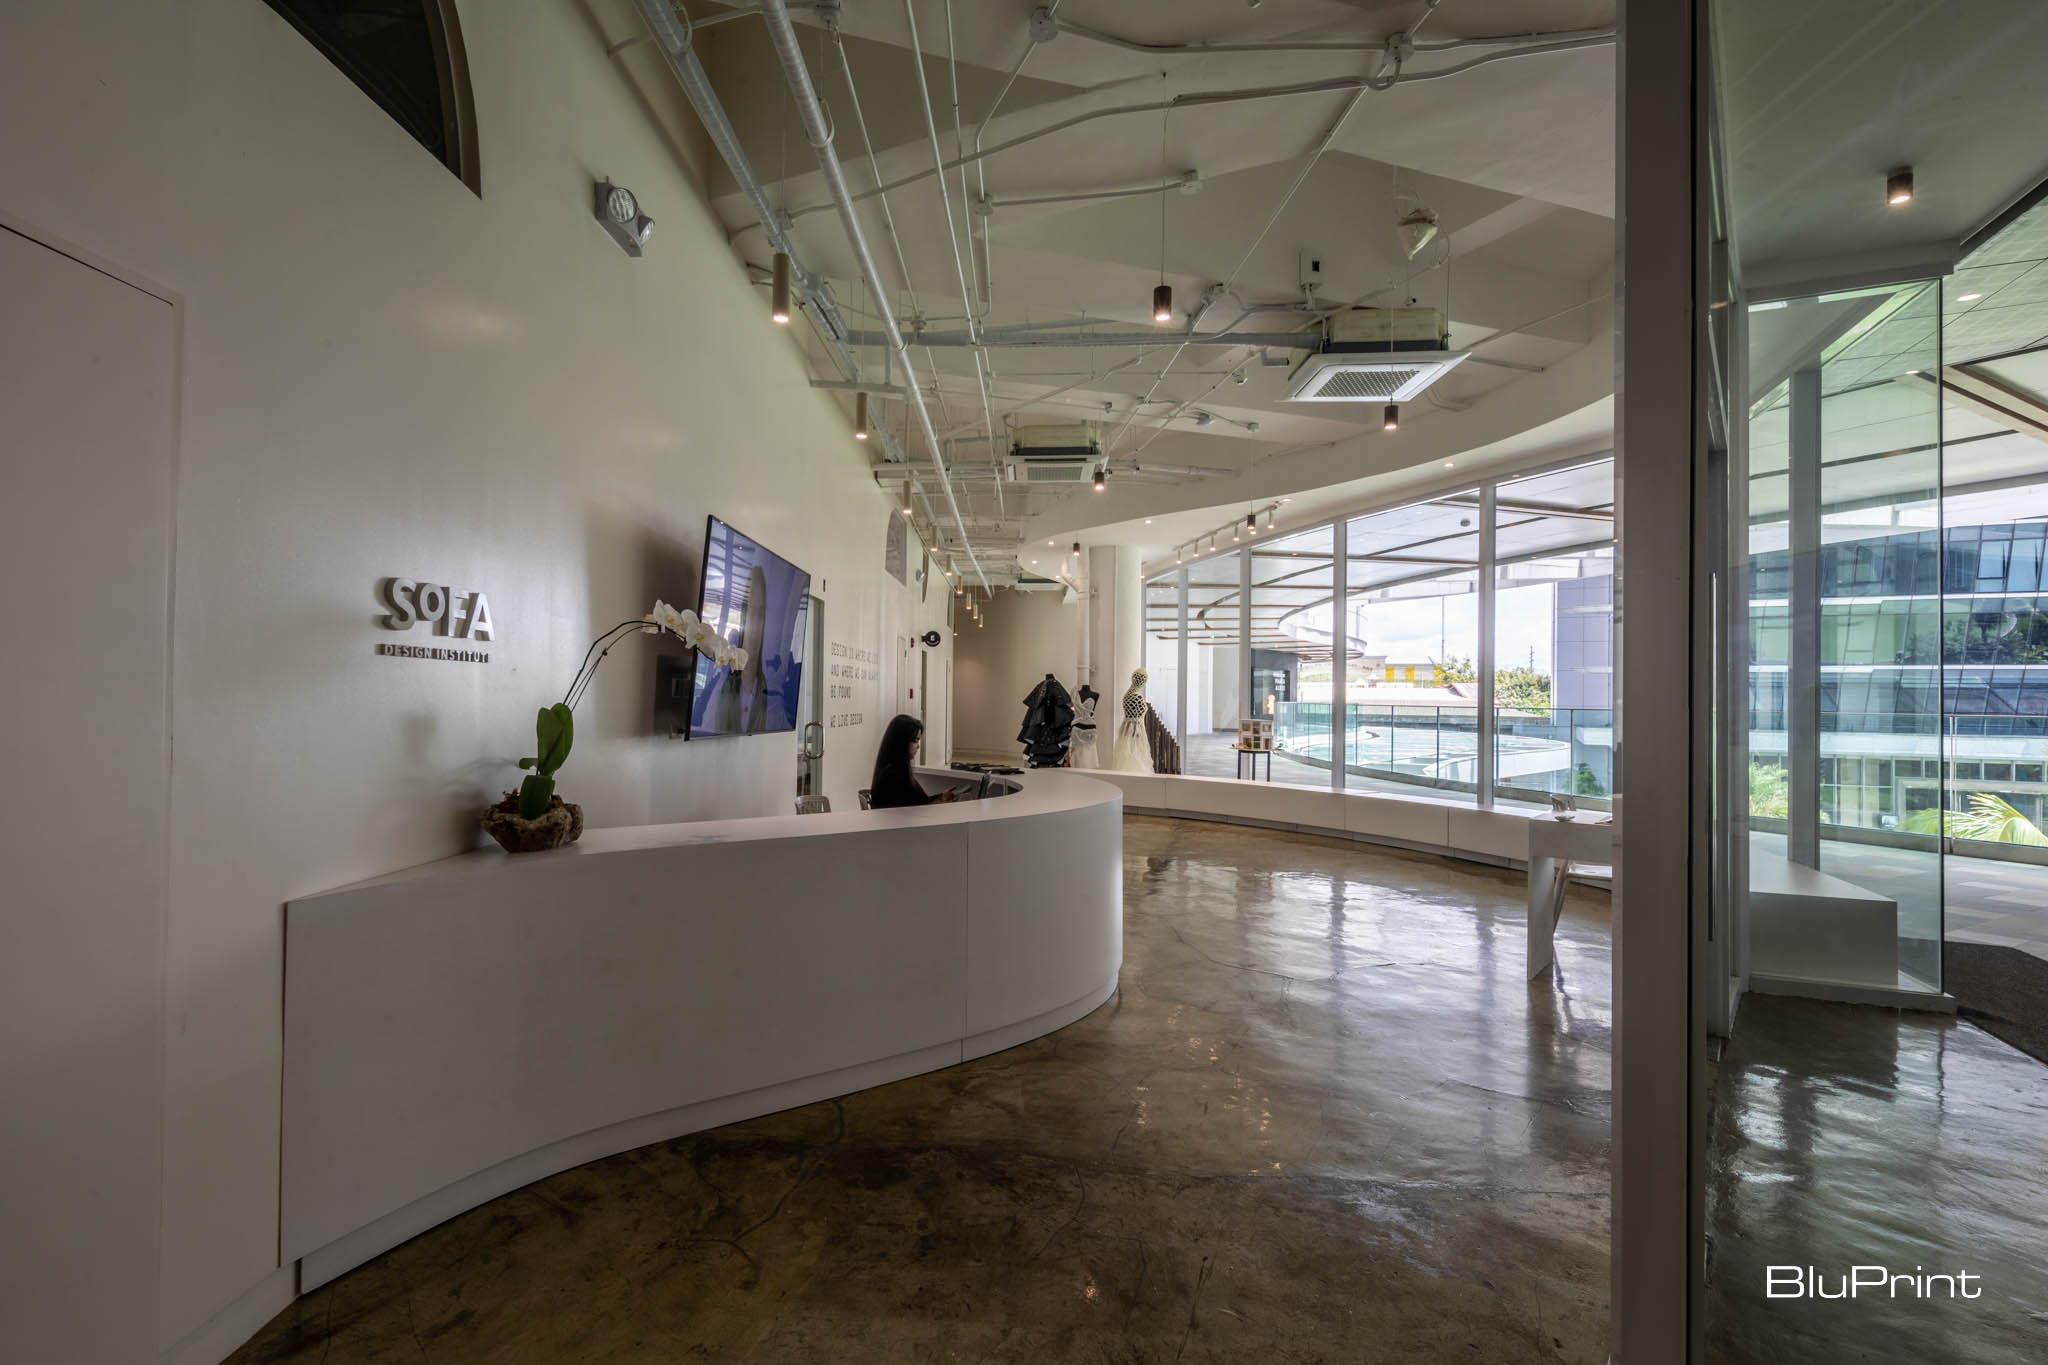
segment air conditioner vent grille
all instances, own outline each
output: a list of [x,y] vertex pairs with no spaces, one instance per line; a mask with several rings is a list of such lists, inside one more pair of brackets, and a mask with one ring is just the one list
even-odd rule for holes
[[1385,401],[1433,366],[1400,368],[1387,367],[1368,370],[1333,368],[1318,376],[1298,397],[1326,401]]
[[1013,459],[1006,464],[1007,479],[1013,483],[1033,484],[1086,482],[1091,480],[1097,462],[1089,459],[1053,458]]
[[1424,352],[1341,352],[1327,350],[1306,355],[1292,371],[1285,397],[1287,401],[1306,402],[1402,403],[1417,397],[1467,357],[1466,353],[1442,351]]

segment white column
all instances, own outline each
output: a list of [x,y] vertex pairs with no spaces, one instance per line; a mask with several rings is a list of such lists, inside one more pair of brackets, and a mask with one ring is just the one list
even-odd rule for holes
[[1083,616],[1089,638],[1086,646],[1097,689],[1110,696],[1120,696],[1128,685],[1131,673],[1144,663],[1142,560],[1135,546],[1097,546],[1086,551],[1086,593]]
[[1477,805],[1484,810],[1494,804],[1495,743],[1494,736],[1496,646],[1495,642],[1496,572],[1495,561],[1496,485],[1489,481],[1481,486],[1479,503],[1478,552],[1477,752]]
[[1789,381],[1788,486],[1789,631],[1785,700],[1788,784],[1788,861],[1819,869],[1819,756],[1821,632],[1822,468],[1822,374],[1818,359],[1792,374]]
[[1696,891],[1695,826],[1704,827],[1707,807],[1694,768],[1695,674],[1694,637],[1694,476],[1705,447],[1702,399],[1706,326],[1704,101],[1711,93],[1703,6],[1695,0],[1620,5],[1617,53],[1617,222],[1624,237],[1615,292],[1617,396],[1616,772],[1614,810],[1620,825],[1613,889],[1613,1039],[1611,1359],[1619,1365],[1671,1365],[1701,1359],[1704,1273],[1704,1020],[1694,973],[1703,945],[1704,896]]
[[1188,630],[1189,574],[1187,566],[1183,564],[1177,573],[1177,682],[1176,741],[1183,756],[1184,765],[1189,728],[1188,721],[1190,697],[1189,684],[1189,653]]
[[1348,520],[1339,517],[1332,528],[1332,559],[1333,581],[1332,612],[1331,758],[1331,788],[1340,792],[1345,786],[1346,742],[1348,738],[1347,710],[1348,660]]
[[1251,616],[1252,566],[1249,548],[1238,551],[1239,565],[1239,656],[1238,665],[1236,717],[1241,719],[1252,714],[1252,674],[1253,670]]

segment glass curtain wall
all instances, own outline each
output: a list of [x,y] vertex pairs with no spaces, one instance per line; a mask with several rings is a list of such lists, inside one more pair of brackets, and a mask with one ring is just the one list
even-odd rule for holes
[[1246,547],[1252,570],[1251,714],[1273,722],[1273,756],[1256,760],[1273,781],[1287,785],[1328,789],[1332,784],[1332,709],[1335,657],[1333,527],[1323,526],[1280,538],[1263,532]]
[[[1146,602],[1147,658],[1178,662],[1181,656],[1179,586],[1183,573],[1187,581],[1186,676],[1173,678],[1176,695],[1185,684],[1186,709],[1175,728],[1182,746],[1182,772],[1193,776],[1234,777],[1234,744],[1239,716],[1239,668],[1242,660],[1240,602],[1241,555],[1221,552],[1164,571],[1148,583]],[[1161,673],[1154,669],[1148,691],[1156,697],[1162,695]]]
[[1497,803],[1548,806],[1551,796],[1569,796],[1575,806],[1607,810],[1613,784],[1613,636],[1614,578],[1612,460],[1603,460],[1500,483],[1495,490],[1495,609],[1494,613],[1495,795]]
[[[1148,584],[1146,623],[1155,694],[1164,695],[1179,645],[1178,575],[1188,574],[1185,773],[1493,804],[1545,807],[1553,794],[1571,793],[1578,804],[1605,810],[1612,781],[1613,460],[1606,456],[1430,498],[1277,537],[1242,525],[1200,545],[1188,564],[1166,568]],[[1244,715],[1272,721],[1276,751],[1253,768],[1233,747]],[[1481,717],[1481,610],[1494,604],[1495,715]],[[1483,504],[1488,491],[1495,499],[1496,570],[1489,580],[1480,577]],[[1493,737],[1494,776],[1482,794],[1482,731]],[[1345,564],[1341,612],[1335,571]]]
[[1942,712],[1940,289],[1925,281],[1755,304],[1748,314],[1748,640],[1749,934],[1751,975],[1912,992],[1939,990],[1942,890],[1939,792],[1909,793],[1902,780],[1923,774],[1938,784],[1944,731]]
[[[1185,747],[1178,640],[1179,604],[1179,573],[1177,569],[1147,580],[1144,586],[1144,623],[1142,664],[1148,675],[1145,694],[1163,726]],[[1111,687],[1118,695],[1105,697],[1098,702],[1098,716],[1112,716],[1122,687],[1112,678]],[[1116,717],[1111,722],[1108,733],[1113,734]],[[1105,749],[1102,756],[1106,765],[1109,755]]]
[[1346,547],[1354,570],[1348,602],[1348,630],[1362,656],[1362,685],[1348,694],[1349,771],[1355,788],[1476,800],[1478,785],[1479,551],[1480,491],[1475,486],[1420,503],[1350,519]]

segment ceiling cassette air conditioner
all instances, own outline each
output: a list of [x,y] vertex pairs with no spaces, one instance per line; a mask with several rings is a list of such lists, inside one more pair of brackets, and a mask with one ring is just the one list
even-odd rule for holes
[[1096,456],[1038,456],[1026,459],[1012,459],[1005,464],[1005,476],[1009,482],[1022,484],[1058,484],[1091,482],[1099,460]]
[[1010,452],[1012,460],[1071,459],[1099,458],[1102,452],[1099,431],[1093,422],[1027,425],[1017,427],[1013,432]]
[[1404,402],[1417,397],[1468,356],[1448,349],[1448,326],[1439,310],[1418,308],[1386,309],[1348,309],[1329,318],[1324,348],[1306,355],[1291,372],[1285,399],[1296,402]]

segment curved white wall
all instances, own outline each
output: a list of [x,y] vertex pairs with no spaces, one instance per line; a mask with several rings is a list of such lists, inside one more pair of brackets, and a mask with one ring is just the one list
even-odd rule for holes
[[[81,0],[0,7],[0,223],[152,285],[177,303],[177,438],[166,961],[160,1044],[136,1062],[162,1083],[163,1161],[136,1215],[161,1228],[161,1283],[129,1274],[97,1284],[89,1305],[31,1307],[119,1319],[180,1359],[218,1358],[290,1294],[290,1274],[277,1270],[283,903],[310,892],[469,848],[478,805],[515,781],[537,706],[558,697],[591,635],[659,597],[692,603],[704,516],[715,512],[812,571],[828,602],[829,635],[858,650],[828,743],[827,790],[843,808],[866,780],[878,727],[898,705],[900,640],[945,623],[947,596],[900,586],[881,571],[889,502],[875,489],[841,407],[808,387],[801,329],[777,329],[685,170],[702,149],[673,113],[674,85],[648,46],[606,56],[638,23],[611,0],[515,0],[460,5],[480,131],[482,197],[470,192],[260,0]],[[650,737],[651,666],[637,637],[612,656],[584,708],[562,788],[600,826],[780,811],[794,790],[792,735],[683,744]],[[486,589],[500,629],[488,666],[377,657],[374,586],[386,574]],[[659,224],[644,260],[627,259],[592,219],[590,186],[598,175],[632,187]],[[78,504],[59,578],[113,573],[92,507]],[[62,600],[21,593],[8,620],[19,639]],[[44,790],[85,819],[102,792]],[[5,913],[30,913],[31,894],[10,896]],[[658,76],[637,93],[624,66]]]

